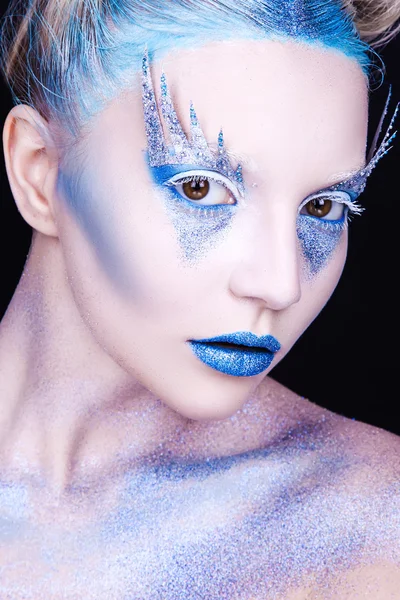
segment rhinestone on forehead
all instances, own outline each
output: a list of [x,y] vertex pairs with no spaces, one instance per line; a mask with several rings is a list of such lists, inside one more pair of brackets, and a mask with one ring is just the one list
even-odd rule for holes
[[391,95],[391,89],[390,87],[388,96],[375,134],[373,140],[367,161],[367,165],[349,179],[334,186],[332,189],[337,190],[344,187],[353,191],[358,195],[364,191],[368,178],[379,161],[391,149],[391,145],[398,131],[392,132],[399,109],[399,103],[397,104],[383,139],[377,150],[376,148],[382,129],[383,123],[387,114]]
[[236,183],[238,189],[241,195],[244,196],[244,186],[241,164],[235,170],[231,164],[224,145],[224,139],[222,129],[218,137],[218,148],[216,154],[211,150],[199,123],[193,104],[190,105],[190,141],[186,136],[175,110],[164,72],[161,76],[161,113],[168,132],[170,144],[166,142],[153,86],[147,52],[145,52],[142,61],[142,98],[146,133],[148,144],[148,154],[150,166],[155,167],[166,165],[182,164],[216,171],[221,173]]

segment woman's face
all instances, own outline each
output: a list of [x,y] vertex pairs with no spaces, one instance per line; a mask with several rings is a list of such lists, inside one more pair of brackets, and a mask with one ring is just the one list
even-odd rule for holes
[[[160,104],[160,79],[163,68],[179,120],[186,133],[190,131],[189,107],[192,101],[206,140],[216,149],[220,127],[233,169],[242,164],[244,196],[220,172],[205,173],[201,165],[192,165],[191,181],[178,182],[189,172],[185,165],[150,166],[146,155],[149,145],[144,122],[140,80],[133,91],[125,92],[95,119],[82,151],[60,175],[56,215],[67,274],[79,312],[100,346],[119,364],[173,409],[194,419],[223,418],[236,412],[265,375],[287,352],[324,306],[338,282],[345,260],[347,244],[346,217],[349,195],[323,192],[364,165],[367,123],[367,87],[360,67],[339,53],[292,42],[215,42],[199,49],[174,52],[150,66],[157,99]],[[269,349],[243,347],[251,337],[225,338],[225,343],[189,343],[239,332],[265,336]]]

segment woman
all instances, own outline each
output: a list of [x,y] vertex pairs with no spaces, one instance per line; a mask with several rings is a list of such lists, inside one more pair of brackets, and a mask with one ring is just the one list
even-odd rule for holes
[[35,233],[22,278],[0,328],[3,547],[1,591],[4,598],[198,598],[217,599],[395,598],[400,588],[399,440],[393,435],[346,419],[314,405],[266,377],[320,311],[335,288],[345,262],[348,218],[362,210],[357,200],[371,172],[390,144],[391,129],[366,160],[369,55],[367,45],[359,39],[352,18],[367,40],[386,31],[397,19],[400,7],[371,3],[361,18],[351,4],[345,7],[335,2],[118,2],[36,2],[14,4],[3,30],[4,69],[17,100],[4,125],[4,149],[9,180],[18,208]]

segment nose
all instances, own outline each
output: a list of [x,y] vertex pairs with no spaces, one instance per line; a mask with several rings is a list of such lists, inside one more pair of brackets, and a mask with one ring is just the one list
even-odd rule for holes
[[269,309],[278,311],[286,308],[299,301],[301,296],[298,249],[298,243],[296,229],[296,215],[282,214],[282,209],[266,217],[260,218],[249,227],[242,239],[236,261],[230,277],[230,290],[236,296],[242,298],[249,298],[261,300]]

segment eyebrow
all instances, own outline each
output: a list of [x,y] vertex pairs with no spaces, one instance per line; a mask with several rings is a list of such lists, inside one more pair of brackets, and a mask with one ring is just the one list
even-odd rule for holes
[[368,164],[364,161],[362,165],[352,170],[346,171],[337,172],[328,177],[327,182],[327,187],[330,187],[342,184],[351,179],[359,175]]
[[[336,172],[328,176],[325,187],[329,187],[342,184],[360,174],[362,170],[367,167],[367,163],[364,161],[360,166],[350,170],[345,170]],[[258,170],[255,159],[249,155],[228,150],[226,152],[230,159],[238,162],[244,167],[246,167],[252,171]],[[208,144],[211,151],[217,151],[217,145],[212,142]]]

